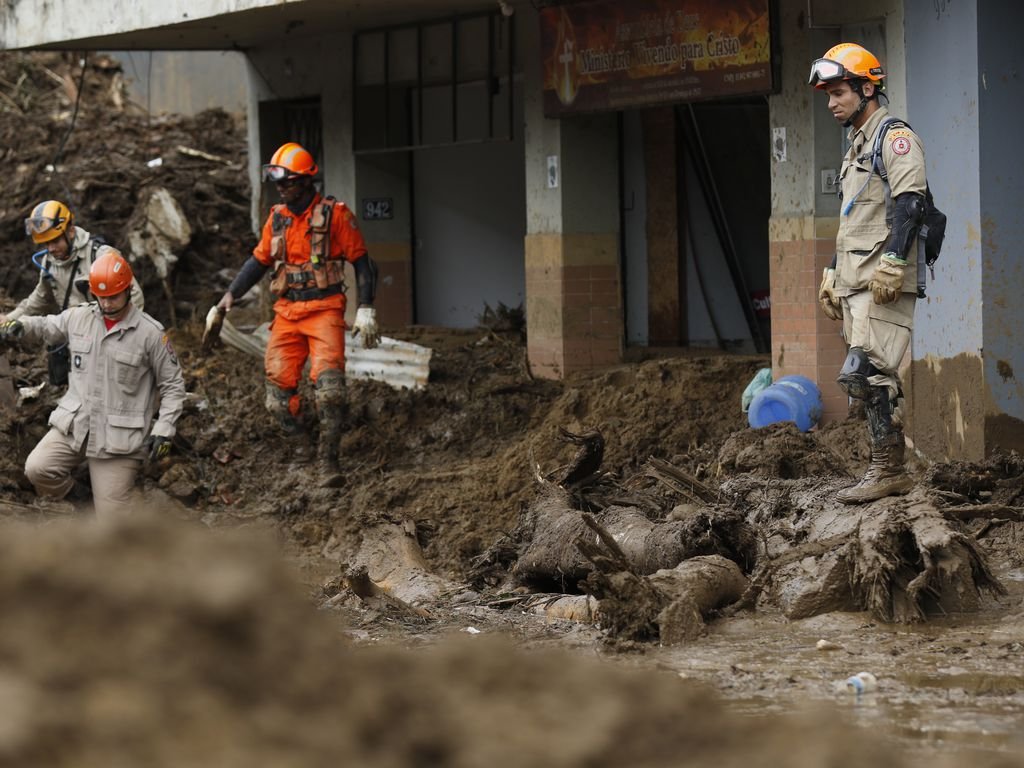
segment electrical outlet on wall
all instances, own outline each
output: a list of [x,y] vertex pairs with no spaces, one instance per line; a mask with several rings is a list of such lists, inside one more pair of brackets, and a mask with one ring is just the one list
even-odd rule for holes
[[823,169],[821,172],[821,193],[826,194],[838,194],[838,171],[835,169]]

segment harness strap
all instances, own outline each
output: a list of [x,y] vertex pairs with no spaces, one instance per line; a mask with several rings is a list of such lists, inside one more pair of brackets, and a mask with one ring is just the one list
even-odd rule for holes
[[309,260],[300,264],[288,263],[285,248],[285,232],[294,220],[284,214],[285,208],[283,204],[275,205],[272,210],[271,227],[276,245],[272,245],[273,257],[279,265],[270,289],[283,298],[294,301],[312,300],[345,292],[344,271],[344,259],[331,259],[330,234],[331,219],[336,202],[335,197],[327,196],[310,213],[308,229],[310,256]]
[[281,297],[292,301],[308,301],[323,298],[342,293],[344,289],[343,284],[336,284],[323,289],[315,287],[303,289],[288,288]]

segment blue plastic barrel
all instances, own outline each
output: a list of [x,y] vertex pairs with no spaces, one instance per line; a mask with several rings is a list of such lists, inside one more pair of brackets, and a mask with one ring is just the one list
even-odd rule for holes
[[748,409],[748,422],[752,428],[759,428],[775,423],[787,421],[794,422],[800,430],[806,432],[817,424],[822,414],[822,404],[820,391],[816,384],[805,376],[792,375],[783,377],[757,394]]

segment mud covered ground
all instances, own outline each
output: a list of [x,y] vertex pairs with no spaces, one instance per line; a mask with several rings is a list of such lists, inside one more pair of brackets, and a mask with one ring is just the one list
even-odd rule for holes
[[[191,396],[170,459],[139,481],[144,500],[135,521],[105,526],[90,522],[90,506],[38,500],[20,473],[25,457],[41,436],[58,393],[48,386],[0,419],[0,603],[5,629],[0,635],[0,765],[566,765],[963,765],[1023,765],[1024,529],[1016,519],[1024,492],[1024,463],[1014,454],[976,465],[915,463],[917,491],[950,508],[976,510],[960,527],[980,543],[1008,594],[986,597],[979,613],[939,616],[917,625],[885,625],[862,613],[832,613],[792,622],[767,606],[710,617],[705,635],[684,646],[612,643],[599,626],[550,618],[535,611],[540,600],[510,583],[516,526],[538,493],[537,475],[556,476],[577,450],[559,435],[596,428],[605,436],[604,479],[667,515],[679,501],[643,472],[651,457],[669,462],[722,495],[742,488],[752,515],[789,524],[803,510],[780,503],[776,490],[788,483],[822,498],[863,472],[868,455],[864,424],[855,418],[805,435],[786,425],[750,431],[739,408],[740,394],[764,358],[696,354],[656,357],[560,382],[535,380],[527,368],[522,330],[497,323],[464,333],[428,328],[386,329],[387,334],[433,348],[430,384],[421,392],[397,391],[373,381],[350,383],[342,488],[320,488],[311,466],[294,462],[262,406],[261,361],[226,347],[201,356],[197,321],[219,291],[194,288],[203,274],[236,267],[250,244],[247,213],[211,202],[196,214],[183,187],[174,187],[185,212],[219,222],[212,241],[193,240],[188,271],[174,281],[180,323],[172,332]],[[354,596],[343,578],[363,555],[369,538],[406,521],[422,548],[425,566],[451,588],[425,612]],[[211,154],[244,144],[232,120],[164,120]],[[18,211],[7,205],[0,242],[0,274],[19,274],[27,258]],[[44,382],[46,361],[39,350],[9,351],[18,387]],[[144,174],[124,173],[109,231],[124,225]],[[148,159],[154,121],[125,109],[123,135],[146,137],[133,159]],[[73,101],[54,91],[48,149],[67,126]],[[853,697],[841,683],[863,669],[878,676],[878,691]],[[87,146],[100,112],[83,108],[74,134]],[[7,310],[31,285],[9,279],[0,306]],[[15,132],[24,115],[0,112],[0,131]],[[257,308],[231,315],[242,328],[260,321]],[[36,200],[51,193],[26,185],[21,200]],[[107,69],[97,93],[97,100],[113,86]],[[21,163],[10,150],[1,161],[7,171]],[[223,175],[226,165],[195,172]]]

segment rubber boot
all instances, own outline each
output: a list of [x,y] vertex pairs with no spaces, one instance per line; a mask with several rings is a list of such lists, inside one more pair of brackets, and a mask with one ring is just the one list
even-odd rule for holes
[[284,437],[283,445],[286,457],[296,464],[307,464],[311,461],[313,454],[310,436],[305,429],[299,419],[290,412],[289,407],[290,400],[294,392],[283,390],[267,380],[265,405],[280,427]]
[[339,463],[340,440],[345,411],[344,395],[345,391],[343,374],[339,371],[329,370],[322,373],[316,384],[316,398],[320,429],[318,448],[318,473],[320,478],[319,487],[340,487],[344,482]]
[[339,461],[340,443],[343,408],[337,404],[320,410],[320,431],[318,447],[318,458],[317,465],[320,487],[340,487],[344,482]]
[[860,483],[837,492],[837,500],[849,504],[866,503],[890,496],[904,494],[912,489],[914,481],[906,474],[904,466],[905,441],[902,427],[893,421],[893,410],[887,388],[874,386],[865,405],[871,442],[871,460],[868,468]]

